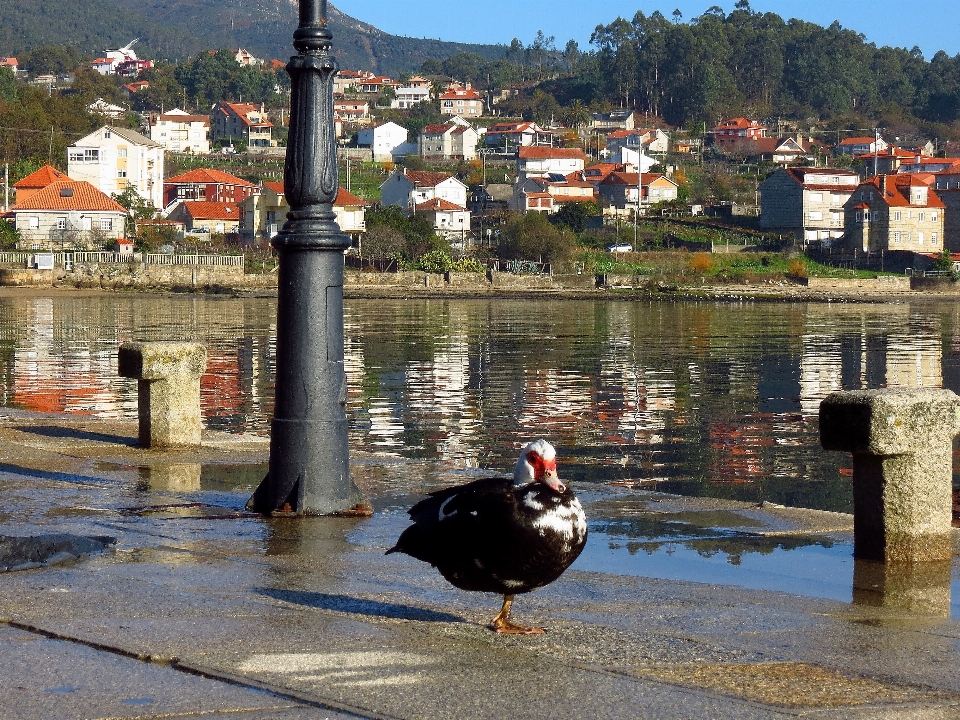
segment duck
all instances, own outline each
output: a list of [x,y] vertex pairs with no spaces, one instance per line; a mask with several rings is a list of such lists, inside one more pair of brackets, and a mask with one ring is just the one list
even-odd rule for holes
[[584,511],[574,492],[558,477],[556,449],[547,440],[539,439],[524,446],[514,469],[513,477],[489,477],[435,492],[412,506],[408,512],[412,523],[385,554],[403,553],[434,566],[449,583],[462,590],[495,593],[503,596],[502,608],[489,625],[497,634],[542,634],[543,628],[525,626],[510,620],[515,596],[546,586],[556,580],[578,558],[586,543],[588,531]]

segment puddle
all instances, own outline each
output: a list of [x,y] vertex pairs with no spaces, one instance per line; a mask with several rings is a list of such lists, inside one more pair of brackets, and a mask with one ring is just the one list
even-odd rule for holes
[[269,467],[267,463],[245,464],[222,464],[172,463],[136,467],[139,478],[138,489],[145,490],[182,492],[201,491],[219,491],[252,493],[267,473]]

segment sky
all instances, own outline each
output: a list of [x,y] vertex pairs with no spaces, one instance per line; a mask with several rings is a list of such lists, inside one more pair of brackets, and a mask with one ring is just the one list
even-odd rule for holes
[[[630,21],[639,9],[648,15],[658,10],[668,18],[679,8],[685,21],[702,14],[709,6],[718,5],[727,13],[733,11],[736,0],[592,0],[552,0],[548,3],[511,0],[418,0],[409,3],[391,0],[330,0],[341,11],[391,34],[473,43],[508,43],[515,37],[529,46],[539,30],[554,38],[555,45],[561,49],[571,38],[578,42],[582,50],[589,50],[589,36],[598,24],[608,24],[620,16]],[[758,12],[774,12],[785,19],[796,18],[826,26],[837,20],[845,28],[861,33],[878,46],[919,47],[928,61],[941,48],[951,56],[960,54],[960,2],[953,0],[845,0],[751,0],[751,8]]]

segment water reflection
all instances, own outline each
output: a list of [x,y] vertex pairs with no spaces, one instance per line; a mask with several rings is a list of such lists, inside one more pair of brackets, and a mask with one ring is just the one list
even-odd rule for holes
[[[651,486],[670,492],[776,502],[839,511],[850,511],[849,458],[820,451],[816,419],[820,400],[835,390],[890,386],[959,388],[960,324],[954,305],[843,305],[513,301],[347,301],[345,322],[351,444],[358,449],[410,459],[435,459],[463,468],[486,467],[508,471],[520,444],[533,435],[547,435],[561,448],[563,473],[577,481]],[[202,381],[202,407],[208,428],[267,435],[272,411],[276,302],[265,299],[130,296],[58,297],[0,298],[0,403],[38,410],[135,418],[137,383],[116,376],[116,347],[128,340],[190,340],[206,344],[210,363]]]
[[951,583],[952,561],[916,563],[884,563],[857,559],[855,563],[853,581],[853,602],[859,605],[889,608],[938,617],[951,617]]

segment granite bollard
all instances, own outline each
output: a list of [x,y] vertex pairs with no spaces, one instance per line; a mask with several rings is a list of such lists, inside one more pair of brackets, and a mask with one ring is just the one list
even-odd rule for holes
[[960,398],[953,391],[938,389],[882,389],[832,393],[820,405],[820,436],[823,449],[852,452],[853,457],[854,529],[854,554],[856,558],[886,562],[920,562],[949,560],[952,556],[952,440],[960,430]]
[[120,346],[118,356],[119,376],[138,379],[139,445],[146,448],[188,447],[199,446],[201,442],[200,378],[205,369],[207,357],[205,347],[197,343],[175,342],[130,342]]

